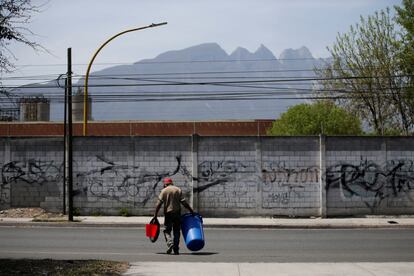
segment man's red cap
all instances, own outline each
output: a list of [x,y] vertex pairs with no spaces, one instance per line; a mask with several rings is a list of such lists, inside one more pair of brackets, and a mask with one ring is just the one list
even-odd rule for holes
[[164,185],[171,184],[173,183],[172,179],[167,177],[168,178],[164,178],[163,183]]

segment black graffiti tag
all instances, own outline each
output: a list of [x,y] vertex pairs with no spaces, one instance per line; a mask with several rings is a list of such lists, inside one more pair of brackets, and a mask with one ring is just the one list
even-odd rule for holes
[[348,164],[344,163],[333,166],[327,169],[326,176],[327,190],[335,188],[339,188],[347,192],[349,196],[357,196],[369,198],[374,198],[372,204],[365,202],[368,207],[373,208],[378,207],[384,199],[392,197],[398,197],[405,193],[408,196],[414,185],[414,168],[412,160],[394,160],[387,162],[386,166],[382,167],[371,161],[366,160],[357,165]]
[[[103,156],[96,156],[96,159],[104,163],[104,167],[83,173],[78,173],[76,177],[78,183],[78,187],[76,191],[76,195],[85,195],[89,192],[91,196],[98,198],[105,198],[122,202],[127,202],[135,204],[140,203],[143,207],[150,200],[154,198],[156,190],[159,186],[163,178],[173,176],[183,169],[181,163],[182,157],[180,155],[175,157],[176,161],[176,168],[172,171],[164,171],[160,172],[149,171],[145,168],[141,168],[137,166],[119,165],[109,160]],[[139,202],[135,201],[137,197],[144,198]]]

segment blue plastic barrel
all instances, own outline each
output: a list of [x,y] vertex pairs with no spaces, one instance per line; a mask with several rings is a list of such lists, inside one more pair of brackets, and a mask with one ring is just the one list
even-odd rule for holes
[[203,248],[205,244],[203,228],[203,221],[200,215],[196,213],[192,214],[188,213],[181,216],[181,228],[185,243],[188,249],[192,251],[198,251]]

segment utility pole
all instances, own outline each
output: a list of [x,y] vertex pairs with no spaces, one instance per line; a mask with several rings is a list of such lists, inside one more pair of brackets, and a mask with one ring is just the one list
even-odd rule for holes
[[64,103],[64,140],[63,165],[63,193],[62,191],[63,197],[63,214],[66,215],[66,195],[67,175],[67,125],[67,109],[68,89],[68,85],[67,78],[65,78],[65,82]]
[[72,59],[71,48],[68,48],[68,52],[67,56],[68,60],[67,77],[67,83],[68,105],[68,220],[73,222],[73,166],[72,134]]

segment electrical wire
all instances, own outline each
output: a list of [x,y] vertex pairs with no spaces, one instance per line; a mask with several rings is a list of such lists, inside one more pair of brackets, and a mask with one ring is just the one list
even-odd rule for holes
[[[153,73],[141,73],[119,74],[105,74],[93,73],[89,75],[90,79],[98,78],[98,79],[115,77],[146,76],[167,76],[182,75],[185,77],[193,75],[212,75],[235,74],[247,74],[280,73],[307,72],[315,72],[315,69],[320,70],[324,68],[313,68],[311,69],[294,69],[272,70],[255,70],[233,71],[218,71],[182,72],[175,72]],[[0,78],[3,80],[38,80],[36,79],[45,80],[51,80],[62,74],[46,74],[44,75],[29,75],[25,76],[5,77]],[[73,74],[73,78],[83,78],[86,76],[84,75]],[[341,68],[341,70],[349,71],[353,69]],[[246,75],[241,77],[247,77]],[[123,79],[122,77],[118,79]]]
[[[206,63],[223,63],[238,62],[236,63],[245,62],[259,62],[282,61],[299,61],[310,60],[317,61],[330,60],[330,57],[326,58],[317,58],[311,57],[313,58],[284,58],[280,59],[276,58],[258,59],[226,59],[204,60],[200,60],[182,61],[178,60],[168,61],[151,61],[127,62],[115,62],[93,63],[97,66],[116,65],[132,65],[163,64],[171,64]],[[64,63],[56,63],[54,64],[17,64],[16,67],[49,67],[64,66],[68,65]],[[72,66],[86,66],[89,64],[83,63],[73,63]]]
[[[333,96],[323,95],[317,95],[318,92],[323,92],[323,90],[313,89],[304,89],[300,90],[293,88],[279,88],[278,90],[261,92],[255,91],[219,91],[209,92],[189,91],[177,93],[171,92],[127,92],[113,92],[93,95],[93,102],[129,102],[152,101],[193,101],[216,100],[253,100],[286,99],[341,99],[339,98],[345,99],[361,97],[375,97],[379,94],[385,96],[393,94],[388,91],[390,87],[385,87],[381,89],[385,92],[376,93],[374,96],[371,91],[360,91],[356,92],[345,90],[328,91],[337,93],[338,94]],[[63,102],[63,94],[52,94],[47,97],[50,101]],[[9,101],[10,97],[2,96],[4,97],[0,97],[0,102]],[[26,94],[25,97],[30,97],[30,94]],[[401,88],[414,88],[406,86]],[[15,97],[16,101],[20,98],[19,97]]]
[[[380,76],[360,76],[338,77],[325,78],[305,77],[280,77],[276,79],[251,80],[229,81],[192,82],[174,81],[165,80],[157,79],[147,79],[141,78],[136,81],[148,82],[152,81],[154,83],[141,83],[117,84],[113,83],[103,84],[91,84],[87,87],[129,87],[162,86],[188,86],[195,85],[199,86],[212,85],[243,84],[278,83],[305,82],[326,81],[354,80],[369,79],[388,79],[408,77],[413,77],[414,75],[409,75],[406,74],[402,75],[396,75],[392,76],[388,75]],[[23,86],[3,86],[3,89],[31,89],[35,88],[40,89],[47,89],[56,88],[56,86],[46,85],[41,86],[42,82]],[[74,88],[82,88],[84,85],[73,85]]]
[[[324,78],[311,76],[307,77],[291,75],[299,73],[314,72],[314,69],[302,68],[302,69],[271,70],[209,71],[187,72],[141,73],[129,74],[93,74],[89,76],[91,80],[100,81],[101,83],[91,83],[88,87],[95,88],[91,90],[92,101],[96,103],[121,103],[169,101],[269,101],[289,100],[348,99],[359,97],[375,97],[370,90],[363,90],[356,92],[344,89],[325,89],[310,87],[316,82],[327,82],[348,81],[370,79],[396,79],[410,77],[414,75],[357,76]],[[10,77],[3,78],[0,80],[9,81],[35,80],[39,82],[22,86],[16,85],[3,85],[2,90],[7,92],[8,96],[0,96],[0,104],[17,103],[21,97],[28,97],[39,96],[38,92],[31,93],[30,90],[46,89],[45,97],[52,102],[64,103],[63,85],[65,74],[47,74],[41,75]],[[391,95],[390,90],[396,87],[384,87],[376,89],[376,93],[384,96]],[[219,86],[225,90],[206,91],[211,86]],[[79,82],[83,79],[83,75],[74,74],[73,79]],[[120,88],[139,89],[135,91],[123,91],[112,88]],[[47,89],[61,89],[62,93],[52,92],[47,92]],[[83,88],[82,84],[75,84],[73,88]],[[166,92],[170,87],[180,91]],[[325,92],[335,93],[330,95],[317,95]],[[105,89],[104,91],[96,92],[96,88]],[[128,83],[115,83],[115,81],[127,81]],[[189,63],[187,62],[167,62],[171,63]],[[156,89],[162,91],[151,91],[151,88]],[[210,61],[192,61],[196,62],[212,62]],[[413,87],[403,86],[400,89]],[[274,76],[278,74],[284,74],[281,76]],[[51,83],[50,79],[55,79]],[[154,64],[157,62],[148,62]]]

